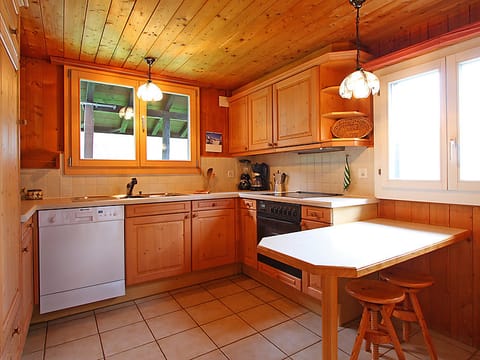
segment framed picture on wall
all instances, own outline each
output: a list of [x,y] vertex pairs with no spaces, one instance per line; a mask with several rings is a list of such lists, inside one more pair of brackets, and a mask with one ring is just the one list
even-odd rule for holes
[[222,152],[223,138],[223,137],[222,133],[210,132],[206,131],[206,152]]

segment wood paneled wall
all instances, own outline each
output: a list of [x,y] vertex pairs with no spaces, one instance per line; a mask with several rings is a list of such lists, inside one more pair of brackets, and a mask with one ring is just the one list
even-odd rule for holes
[[421,303],[430,328],[467,344],[480,348],[480,283],[478,279],[480,275],[480,207],[459,205],[387,200],[381,200],[379,206],[379,217],[421,223],[468,229],[472,231],[473,237],[468,240],[409,261],[401,266],[421,272],[427,272],[434,276],[436,284],[420,293]]

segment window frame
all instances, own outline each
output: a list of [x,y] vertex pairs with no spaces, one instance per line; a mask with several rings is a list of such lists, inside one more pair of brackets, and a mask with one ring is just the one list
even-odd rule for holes
[[[480,182],[472,182],[463,185],[458,179],[457,147],[450,146],[450,139],[458,139],[457,132],[458,121],[457,114],[457,101],[458,87],[456,83],[457,71],[455,61],[469,59],[468,54],[476,53],[480,58],[480,38],[475,38],[385,67],[376,71],[381,81],[381,91],[380,96],[374,98],[375,124],[374,128],[375,134],[374,160],[375,164],[375,196],[379,198],[414,201],[421,201],[475,205],[480,205]],[[434,63],[438,67],[444,67],[441,92],[442,96],[441,103],[442,130],[441,141],[441,178],[439,182],[429,182],[388,179],[389,172],[388,165],[388,117],[389,91],[388,82],[421,73],[431,68]],[[411,144],[420,150],[422,144]]]
[[[145,78],[100,71],[72,66],[64,66],[64,134],[65,144],[64,171],[66,175],[130,174],[134,173],[141,174],[196,174],[200,173],[199,162],[200,147],[199,140],[200,114],[199,105],[199,88],[192,86],[161,81],[154,81],[164,92],[184,95],[189,97],[190,114],[189,118],[190,160],[147,160],[146,150],[147,142],[147,135],[144,130],[143,124],[147,115],[147,103],[139,99],[136,95],[137,88],[145,82]],[[134,91],[134,97],[135,123],[134,127],[135,145],[135,160],[107,160],[81,159],[80,154],[80,80],[85,80],[131,87]]]

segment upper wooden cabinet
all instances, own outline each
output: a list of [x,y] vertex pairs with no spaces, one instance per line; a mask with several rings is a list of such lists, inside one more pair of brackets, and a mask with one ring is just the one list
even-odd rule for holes
[[19,5],[18,1],[12,0],[4,0],[0,2],[0,43],[2,43],[7,54],[15,69],[15,70],[19,70],[20,66],[20,28]]
[[248,143],[248,119],[247,115],[248,111],[247,106],[247,97],[243,97],[231,102],[229,105],[229,151],[232,153],[244,152],[249,150]]
[[318,136],[318,102],[319,84],[318,67],[314,67],[288,78],[273,85],[273,96],[274,100],[273,113],[273,128],[274,136],[273,147],[279,147],[301,145],[311,143],[320,140]]
[[[230,152],[235,155],[245,155],[288,151],[313,150],[320,147],[343,146],[373,146],[373,131],[363,136],[356,135],[359,122],[364,126],[373,130],[371,110],[372,106],[372,98],[347,100],[340,97],[338,93],[339,85],[345,76],[355,69],[355,51],[343,51],[338,53],[327,53],[306,63],[273,76],[266,80],[253,83],[235,91],[231,99],[229,114],[230,126]],[[338,124],[337,128],[342,128],[335,137],[332,133],[332,128],[339,119],[349,119]],[[243,130],[248,127],[248,145]],[[232,143],[239,144],[234,147]],[[338,136],[339,132],[344,137]]]

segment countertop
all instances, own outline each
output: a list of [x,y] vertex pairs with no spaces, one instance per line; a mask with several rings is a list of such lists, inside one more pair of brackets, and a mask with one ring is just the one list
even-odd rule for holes
[[38,210],[99,206],[140,204],[166,202],[203,200],[223,198],[234,198],[238,197],[259,200],[266,200],[330,208],[347,207],[352,206],[369,204],[379,202],[374,198],[343,196],[323,197],[302,199],[265,195],[272,192],[241,191],[243,192],[217,192],[205,194],[199,194],[195,193],[169,196],[164,196],[141,198],[131,198],[125,199],[106,196],[91,196],[83,198],[78,197],[58,198],[48,198],[41,200],[21,200],[21,222],[25,222]]

